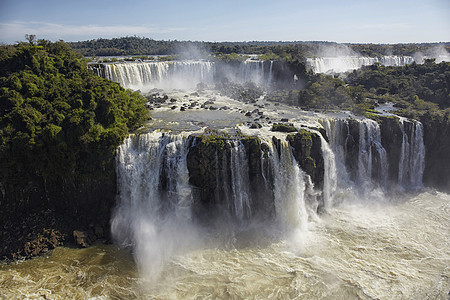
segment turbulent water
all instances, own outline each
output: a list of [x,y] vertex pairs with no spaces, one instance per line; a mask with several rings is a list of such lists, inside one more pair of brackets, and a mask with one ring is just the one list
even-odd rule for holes
[[391,201],[374,202],[369,199],[357,199],[343,203],[319,219],[309,220],[307,234],[276,237],[250,238],[247,242],[233,243],[231,237],[206,236],[197,246],[174,255],[163,264],[160,275],[152,280],[141,277],[131,256],[113,246],[97,246],[87,249],[75,249],[59,248],[53,251],[50,256],[13,264],[0,266],[0,298],[9,299],[37,298],[58,299],[72,298],[85,299],[202,299],[206,298],[237,299],[396,299],[449,299],[450,284],[450,196],[442,193],[423,193]]

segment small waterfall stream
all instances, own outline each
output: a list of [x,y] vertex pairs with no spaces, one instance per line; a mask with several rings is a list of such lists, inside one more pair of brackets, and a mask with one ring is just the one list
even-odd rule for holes
[[425,165],[425,149],[423,139],[423,124],[417,121],[410,121],[404,118],[400,118],[401,129],[402,133],[402,139],[401,154],[399,163],[398,184],[405,189],[419,189],[423,187],[422,178]]

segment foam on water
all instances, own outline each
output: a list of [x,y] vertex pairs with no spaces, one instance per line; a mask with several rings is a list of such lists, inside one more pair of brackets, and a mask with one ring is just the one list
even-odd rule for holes
[[450,196],[442,193],[423,193],[416,196],[399,199],[396,203],[372,204],[360,202],[343,203],[338,207],[333,208],[310,228],[312,234],[303,240],[303,248],[297,251],[291,248],[289,240],[268,238],[255,244],[228,248],[217,241],[211,241],[203,247],[171,257],[165,264],[159,279],[150,284],[140,277],[131,256],[110,246],[97,246],[87,249],[74,249],[58,248],[47,258],[39,258],[10,265],[0,265],[0,297],[9,299],[22,298],[50,298],[69,297],[102,299],[113,298],[144,299],[240,298],[359,299],[446,299],[450,290]]

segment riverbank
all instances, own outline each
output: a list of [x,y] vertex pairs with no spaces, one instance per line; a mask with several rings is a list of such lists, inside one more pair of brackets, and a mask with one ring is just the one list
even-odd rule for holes
[[7,215],[3,216],[0,226],[0,260],[9,261],[27,259],[40,256],[57,247],[62,246],[74,248],[88,247],[96,242],[100,242],[108,244],[110,242],[109,231],[109,223],[93,223],[87,224],[80,222],[72,216],[62,214],[50,209],[43,209],[16,214],[12,217]]

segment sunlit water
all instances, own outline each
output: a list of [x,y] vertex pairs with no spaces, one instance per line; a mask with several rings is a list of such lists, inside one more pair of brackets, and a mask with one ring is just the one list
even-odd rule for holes
[[[65,299],[69,298],[88,299],[301,299],[450,299],[450,196],[442,193],[423,193],[406,199],[382,202],[365,200],[346,201],[330,209],[328,213],[308,222],[308,230],[298,233],[281,234],[277,237],[253,237],[249,240],[243,235],[237,238],[230,235],[215,237],[209,234],[198,245],[173,256],[165,262],[161,271],[150,279],[141,276],[130,254],[113,246],[98,245],[87,249],[75,249],[59,248],[46,257],[0,266],[0,299]],[[268,229],[259,223],[261,232]]]

